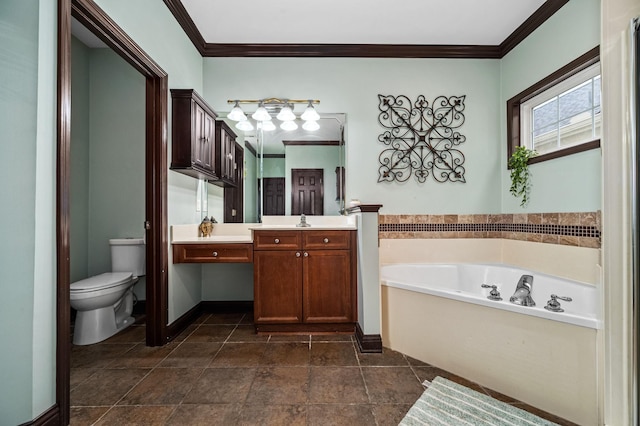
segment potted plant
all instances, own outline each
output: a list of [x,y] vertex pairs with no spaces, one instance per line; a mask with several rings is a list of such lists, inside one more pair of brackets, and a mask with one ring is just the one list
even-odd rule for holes
[[518,146],[512,154],[508,162],[508,166],[510,170],[511,185],[510,192],[514,197],[522,197],[520,205],[523,207],[528,203],[531,186],[530,179],[530,172],[528,168],[528,163],[529,159],[537,155],[537,151],[528,149],[524,146]]

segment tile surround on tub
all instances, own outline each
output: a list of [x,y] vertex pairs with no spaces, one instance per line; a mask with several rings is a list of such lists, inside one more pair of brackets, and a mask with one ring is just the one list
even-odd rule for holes
[[593,248],[601,248],[601,213],[597,212],[543,213],[501,214],[425,215],[379,215],[379,239],[429,239],[452,238],[496,238]]

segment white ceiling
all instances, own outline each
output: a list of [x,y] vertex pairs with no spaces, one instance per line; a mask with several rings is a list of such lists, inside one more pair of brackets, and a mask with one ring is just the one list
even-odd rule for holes
[[332,0],[315,1],[287,0],[245,0],[241,2],[225,0],[182,0],[182,3],[207,43],[249,43],[334,44],[404,44],[499,45],[546,1],[542,0]]

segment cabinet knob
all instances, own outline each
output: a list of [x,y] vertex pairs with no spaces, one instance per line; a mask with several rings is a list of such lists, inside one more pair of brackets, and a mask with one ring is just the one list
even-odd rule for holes
[[329,243],[329,239],[328,238],[324,238],[323,241],[325,244],[328,243]]
[[218,255],[218,252],[215,251],[211,254],[215,257],[219,256]]
[[280,242],[281,241],[277,238],[275,238],[274,241],[275,244],[279,244]]
[[296,257],[300,257],[301,256],[300,252],[296,252]]
[[306,252],[304,252],[304,257],[308,257],[310,255]]
[[231,160],[233,157],[231,153],[228,153],[227,156],[227,158]]

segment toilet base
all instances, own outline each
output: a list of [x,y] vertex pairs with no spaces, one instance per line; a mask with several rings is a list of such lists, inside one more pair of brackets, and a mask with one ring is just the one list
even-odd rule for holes
[[128,327],[134,323],[135,319],[130,315],[132,311],[132,289],[129,289],[122,300],[114,306],[109,306],[102,308],[86,311],[78,311],[76,317],[73,335],[73,344],[78,345],[88,345],[97,343],[105,340]]

